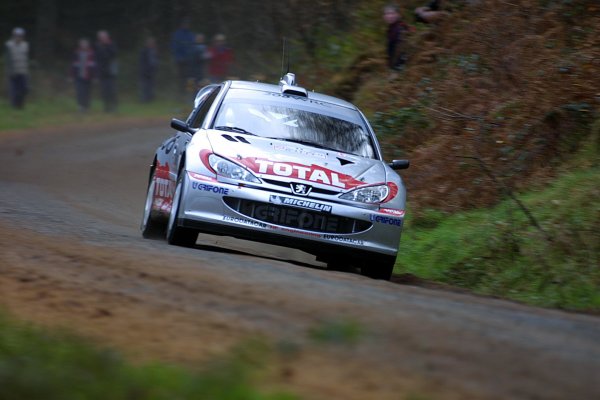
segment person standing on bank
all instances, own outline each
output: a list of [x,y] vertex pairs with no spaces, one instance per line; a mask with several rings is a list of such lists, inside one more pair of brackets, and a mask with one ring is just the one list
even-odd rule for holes
[[104,105],[104,112],[115,112],[117,109],[117,100],[116,79],[118,72],[118,67],[116,58],[117,50],[107,31],[102,30],[97,32],[96,55],[97,72],[100,86],[101,95]]
[[158,65],[158,59],[156,41],[153,37],[147,37],[145,45],[140,54],[139,66],[140,82],[140,100],[144,103],[152,102],[154,99],[154,92],[155,78]]
[[84,38],[79,40],[78,45],[74,53],[73,60],[71,66],[71,75],[74,80],[76,93],[76,98],[80,113],[81,112],[86,112],[90,109],[90,104],[92,80],[94,76],[94,72],[96,64],[93,50],[88,39]]
[[25,30],[21,28],[17,27],[12,30],[12,38],[5,43],[6,51],[6,67],[9,83],[9,93],[11,106],[18,109],[24,108],[25,100],[28,90],[29,44],[25,40]]
[[409,27],[401,20],[401,16],[398,7],[392,3],[383,8],[383,19],[388,24],[387,35],[387,47],[388,65],[393,70],[399,71],[403,70],[406,60],[406,56],[404,46],[404,36],[409,31]]

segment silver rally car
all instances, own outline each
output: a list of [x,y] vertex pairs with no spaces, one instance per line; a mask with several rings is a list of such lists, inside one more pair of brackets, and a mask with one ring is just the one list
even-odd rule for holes
[[390,279],[398,250],[404,218],[406,195],[404,184],[395,170],[409,168],[407,160],[384,161],[374,133],[363,114],[352,104],[336,98],[308,91],[296,85],[294,74],[288,73],[278,85],[238,81],[206,86],[198,92],[193,110],[185,122],[173,119],[170,125],[177,131],[157,149],[150,168],[148,189],[141,230],[145,238],[165,237],[173,245],[194,246],[199,232],[236,237],[301,249],[315,255],[332,269],[360,268],[362,274],[377,279]]

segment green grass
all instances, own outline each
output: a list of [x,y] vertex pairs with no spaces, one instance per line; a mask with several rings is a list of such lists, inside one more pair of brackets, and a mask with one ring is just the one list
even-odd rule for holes
[[251,343],[228,356],[196,371],[191,371],[178,367],[158,364],[134,366],[126,362],[115,352],[97,348],[80,339],[64,333],[52,333],[18,323],[0,314],[0,399],[6,400],[19,399],[67,400],[120,399],[152,400],[167,399],[263,400],[291,400],[297,397],[283,393],[265,394],[257,390],[252,383],[253,372],[264,357],[264,348]]
[[564,173],[549,187],[520,195],[520,199],[532,213],[550,239],[533,226],[513,200],[508,199],[492,209],[478,210],[449,215],[436,211],[428,211],[417,217],[409,218],[402,238],[395,273],[411,273],[421,277],[470,289],[478,293],[500,296],[536,305],[578,310],[600,310],[600,201],[600,169],[596,163],[575,171]]
[[124,118],[151,118],[164,117],[167,122],[172,117],[181,117],[190,111],[192,107],[191,99],[189,104],[166,100],[143,104],[125,97],[119,102],[118,113],[104,113],[101,101],[97,100],[93,101],[91,108],[87,113],[83,114],[79,112],[74,99],[66,96],[58,96],[54,98],[46,97],[29,98],[23,110],[17,110],[12,108],[5,99],[0,100],[0,131],[39,128],[47,126],[60,126],[79,123],[87,124],[108,121],[117,121]]

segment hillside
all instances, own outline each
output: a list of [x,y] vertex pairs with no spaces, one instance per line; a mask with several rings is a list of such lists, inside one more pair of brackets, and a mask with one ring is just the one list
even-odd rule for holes
[[[361,55],[348,71],[338,77],[335,92],[352,100],[367,111],[389,158],[409,157],[413,167],[405,175],[410,192],[410,203],[414,213],[426,208],[454,211],[496,204],[502,196],[502,187],[521,189],[549,182],[561,164],[580,147],[582,140],[590,135],[600,107],[600,4],[595,1],[485,1],[470,5],[463,2],[446,2],[452,13],[437,25],[418,24],[408,41],[409,63],[403,72],[391,74],[385,69],[383,57],[373,52]],[[494,183],[486,169],[491,170],[499,182]]]
[[596,1],[506,1],[445,1],[450,16],[436,25],[413,24],[410,11],[416,2],[404,3],[404,18],[416,28],[407,40],[408,64],[402,72],[390,72],[385,65],[384,51],[380,43],[383,33],[356,32],[350,37],[356,42],[365,41],[346,68],[340,68],[331,83],[331,91],[358,104],[367,114],[382,143],[387,158],[409,158],[412,167],[402,174],[407,184],[409,209],[396,270],[489,294],[513,298],[540,305],[582,309],[600,309],[600,208],[598,204],[600,179],[600,4]]

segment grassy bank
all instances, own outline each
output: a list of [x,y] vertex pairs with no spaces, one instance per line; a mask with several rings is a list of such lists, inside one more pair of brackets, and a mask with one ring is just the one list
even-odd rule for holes
[[280,400],[297,398],[286,394],[264,394],[255,389],[252,380],[252,351],[239,352],[196,371],[161,364],[134,366],[126,362],[115,352],[98,348],[70,335],[53,333],[23,325],[9,319],[0,313],[0,398],[5,400],[20,399],[67,400],[72,399],[193,399]]
[[117,113],[104,113],[101,101],[97,100],[92,102],[91,109],[85,113],[80,113],[73,98],[65,96],[41,97],[30,99],[23,110],[18,110],[11,107],[5,99],[0,99],[0,131],[39,128],[49,126],[59,126],[78,123],[90,124],[107,121],[117,121],[124,118],[151,118],[155,119],[164,118],[166,122],[172,117],[180,117],[191,110],[192,104],[191,99],[189,104],[176,102],[171,100],[160,100],[150,103],[144,103],[128,98],[121,99]]
[[600,169],[597,164],[564,173],[549,186],[541,190],[534,190],[517,196],[540,225],[539,230],[512,199],[507,199],[495,207],[451,214],[430,210],[409,219],[401,243],[395,273],[411,273],[421,277],[462,287],[481,293],[500,296],[536,305],[577,310],[600,310],[600,202]]

